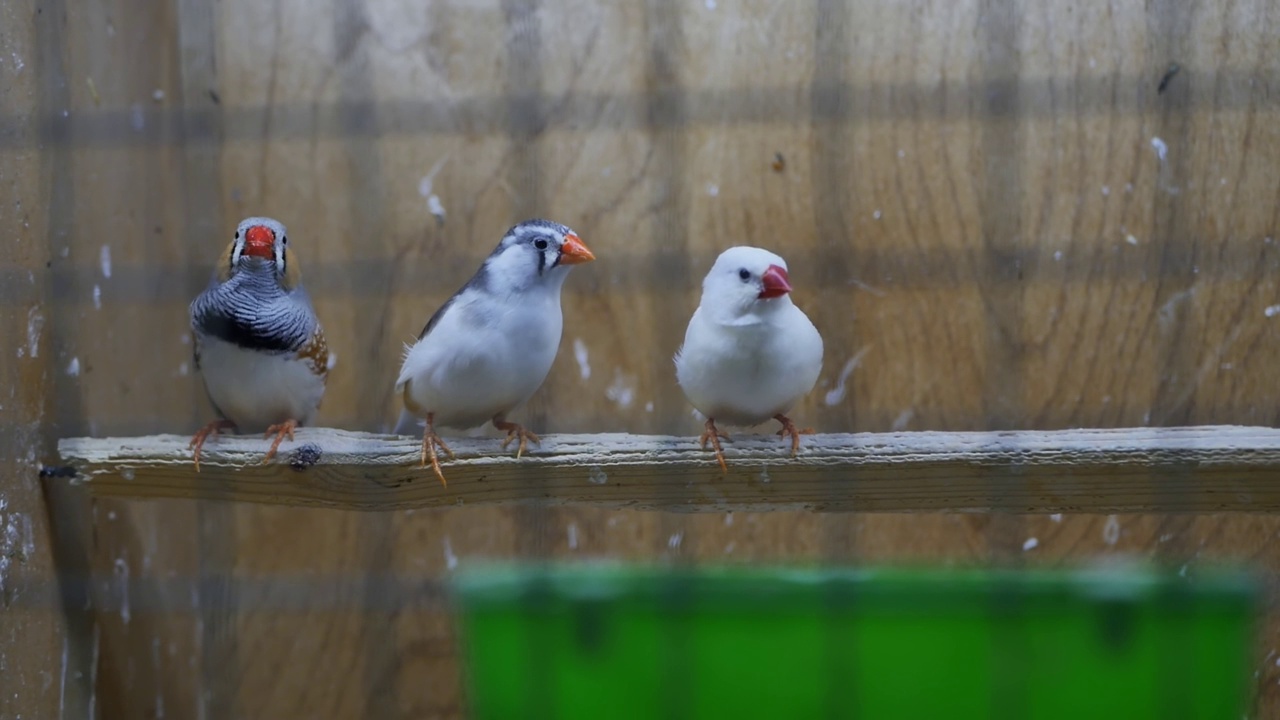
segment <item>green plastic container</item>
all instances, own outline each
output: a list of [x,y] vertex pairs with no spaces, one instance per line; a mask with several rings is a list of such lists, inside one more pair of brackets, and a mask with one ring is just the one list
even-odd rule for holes
[[1092,718],[1241,719],[1246,707],[1256,589],[1247,574],[1223,572],[1190,581],[1146,571],[1111,572],[727,569],[676,570],[605,565],[563,567],[491,567],[460,573],[455,586],[465,656],[470,710],[475,718],[967,718],[1069,719]]

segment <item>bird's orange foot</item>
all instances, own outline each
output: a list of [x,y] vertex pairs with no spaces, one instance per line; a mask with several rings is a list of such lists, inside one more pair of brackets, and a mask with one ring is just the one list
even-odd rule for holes
[[422,458],[420,467],[426,467],[428,460],[435,474],[443,486],[447,486],[447,482],[442,472],[437,452],[437,447],[451,459],[455,459],[455,455],[434,430],[433,423],[433,416],[429,414],[424,432],[422,444]]
[[722,470],[722,473],[727,473],[727,466],[723,456],[723,452],[720,440],[732,441],[730,437],[718,430],[714,423],[714,419],[709,418],[704,425],[705,429],[700,438],[700,443],[703,450],[707,449],[708,441],[712,445],[718,462]]
[[275,434],[275,438],[267,453],[261,462],[265,465],[276,455],[278,448],[286,436],[292,442],[294,439],[294,431],[298,426],[297,421],[289,418],[286,422],[272,425],[268,427],[264,434],[264,438]]
[[791,419],[782,414],[778,414],[773,417],[784,426],[776,433],[781,437],[785,437],[789,436],[791,439],[791,455],[793,458],[797,456],[800,445],[800,435],[805,434],[815,434],[815,430],[811,428],[798,429]]
[[495,427],[508,433],[501,446],[504,450],[514,440],[518,439],[517,460],[521,457],[526,448],[526,443],[530,440],[540,445],[540,438],[534,433],[525,429],[519,424],[506,421],[501,414],[494,417],[492,421]]
[[209,422],[195,434],[189,444],[189,449],[194,449],[193,456],[196,471],[199,472],[201,449],[208,438],[215,436],[223,429],[230,429],[235,427],[234,423],[224,419]]

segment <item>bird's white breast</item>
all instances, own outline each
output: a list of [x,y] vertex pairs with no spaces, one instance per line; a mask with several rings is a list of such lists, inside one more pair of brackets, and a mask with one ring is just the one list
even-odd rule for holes
[[203,336],[200,341],[200,359],[201,371],[212,402],[242,433],[263,432],[268,426],[293,419],[301,425],[309,425],[314,416],[324,394],[324,379],[312,370],[311,364],[294,353],[275,354],[243,348],[211,336]]
[[760,322],[738,325],[724,325],[711,321],[700,308],[690,321],[683,346],[676,358],[678,382],[692,405],[704,415],[732,425],[749,426],[758,424],[787,411],[816,384],[822,365],[823,343],[818,331],[799,308],[789,305],[773,316]]
[[555,358],[563,329],[558,287],[552,292],[533,292],[500,303],[494,296],[478,293],[458,298],[428,335],[409,349],[396,388],[408,387],[408,398],[417,414],[433,413],[435,425],[463,429],[475,427],[527,400],[545,380]]

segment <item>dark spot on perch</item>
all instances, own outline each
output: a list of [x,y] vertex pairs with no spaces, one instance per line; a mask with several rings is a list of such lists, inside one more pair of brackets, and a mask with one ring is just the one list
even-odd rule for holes
[[1177,63],[1171,63],[1158,85],[1158,94],[1162,94],[1167,88],[1170,82],[1173,78],[1181,69]]
[[216,105],[220,105],[220,97],[216,91],[211,88],[208,92],[211,101]]
[[315,465],[320,459],[322,455],[322,451],[320,447],[313,443],[308,443],[297,448],[292,454],[289,461],[291,468],[297,471],[303,471]]
[[77,474],[75,468],[71,466],[42,466],[39,472],[40,478],[74,478]]
[[784,171],[786,166],[784,155],[780,152],[776,152],[774,161],[771,164],[772,169],[776,172],[780,173]]

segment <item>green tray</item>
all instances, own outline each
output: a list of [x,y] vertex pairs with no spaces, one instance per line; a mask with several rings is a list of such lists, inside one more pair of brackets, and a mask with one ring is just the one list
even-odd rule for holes
[[1225,571],[1188,580],[1133,568],[1124,572],[1076,571],[693,569],[579,565],[562,567],[489,567],[459,574],[454,588],[465,652],[470,712],[476,718],[952,718],[1078,719],[1083,718],[1241,718],[1246,707],[1256,590],[1248,574]]

